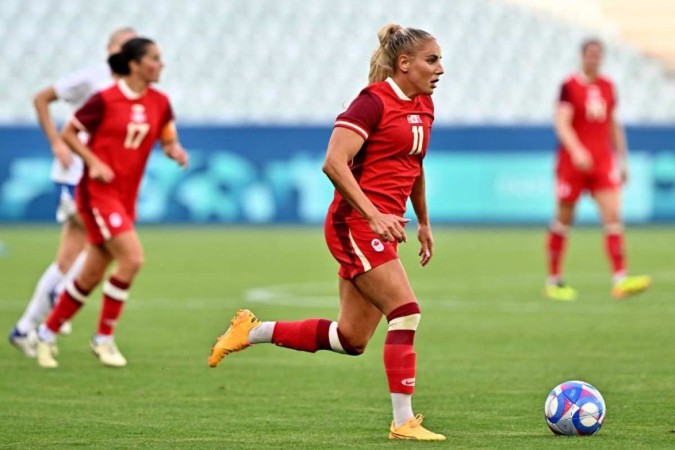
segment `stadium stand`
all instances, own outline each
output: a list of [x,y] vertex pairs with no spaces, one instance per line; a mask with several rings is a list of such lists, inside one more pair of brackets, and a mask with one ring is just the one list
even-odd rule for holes
[[[376,44],[375,34],[381,25],[393,21],[426,29],[437,35],[443,49],[446,74],[437,92],[437,124],[472,124],[477,123],[520,124],[549,122],[560,81],[578,65],[578,45],[588,34],[597,34],[608,42],[606,71],[616,80],[621,96],[621,116],[627,123],[662,123],[675,121],[675,87],[661,60],[650,58],[648,50],[639,50],[605,21],[595,1],[546,2],[566,6],[575,14],[551,14],[524,4],[539,1],[469,0],[411,2],[407,0],[316,2],[293,0],[180,1],[122,0],[89,1],[4,0],[0,15],[4,70],[0,71],[0,83],[7,88],[0,91],[0,123],[35,123],[30,97],[37,89],[85,63],[95,63],[104,57],[105,38],[111,29],[128,24],[159,41],[164,51],[167,69],[159,87],[170,93],[181,122],[242,124],[328,124],[366,82],[368,59]],[[56,110],[58,119],[63,120],[68,112],[63,108]],[[666,6],[673,2],[660,0]]]

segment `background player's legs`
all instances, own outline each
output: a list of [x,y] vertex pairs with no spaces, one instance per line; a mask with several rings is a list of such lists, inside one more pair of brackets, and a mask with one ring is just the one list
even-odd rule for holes
[[568,232],[574,221],[575,209],[575,203],[569,202],[558,202],[554,221],[549,228],[547,236],[547,250],[549,266],[549,282],[554,284],[560,282],[562,278],[562,265],[567,239]]
[[79,215],[74,215],[65,222],[62,230],[60,242],[56,257],[56,263],[60,271],[65,274],[71,272],[86,244],[86,231]]
[[43,321],[52,306],[52,296],[56,293],[60,293],[58,288],[63,285],[79,271],[84,261],[83,251],[86,241],[86,233],[77,215],[63,223],[56,260],[45,270],[36,286],[32,297],[24,313],[16,325],[16,330],[21,334],[25,334],[34,329]]
[[577,292],[563,281],[562,272],[563,259],[567,241],[567,236],[570,228],[574,221],[576,198],[567,200],[559,200],[557,204],[555,219],[548,229],[546,247],[548,263],[548,276],[545,288],[545,296],[553,300],[568,301],[574,300],[577,296]]
[[605,229],[605,247],[612,271],[613,281],[616,282],[624,278],[626,274],[624,244],[624,233],[620,210],[620,189],[606,189],[595,192],[593,196],[598,206],[603,224]]
[[135,277],[140,270],[144,262],[144,256],[143,249],[136,231],[131,230],[115,236],[105,244],[106,248],[116,261],[116,267],[112,274],[103,286],[103,301],[97,334],[94,342],[101,342],[112,337],[114,333],[114,328],[118,319],[122,312],[123,306],[129,295],[129,289]]
[[599,209],[606,232],[605,241],[606,251],[612,270],[612,278],[613,284],[611,292],[615,298],[622,298],[643,292],[648,289],[651,284],[651,277],[645,275],[635,276],[627,276],[627,270],[625,262],[624,241],[624,231],[620,211],[620,189],[613,188],[594,191],[594,197]]
[[55,347],[57,333],[62,324],[72,318],[86,302],[87,297],[104,276],[106,269],[112,260],[112,255],[102,246],[89,245],[86,251],[86,258],[81,272],[76,279],[69,283],[60,296],[55,306],[38,330],[37,361],[41,367],[50,368],[59,367],[55,357],[57,352]]
[[52,343],[55,341],[55,335],[62,323],[70,319],[83,305],[88,295],[97,285],[103,277],[107,268],[112,261],[112,256],[108,250],[101,246],[90,245],[87,249],[85,261],[82,270],[75,280],[67,284],[66,288],[59,298],[54,308],[40,328],[40,339],[47,342]]

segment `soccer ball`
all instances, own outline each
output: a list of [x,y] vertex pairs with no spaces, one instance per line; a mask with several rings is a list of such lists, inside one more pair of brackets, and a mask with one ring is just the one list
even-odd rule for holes
[[566,381],[555,387],[548,396],[545,403],[545,418],[549,428],[557,435],[592,435],[598,432],[606,418],[606,409],[605,402],[600,392],[591,385],[582,381]]

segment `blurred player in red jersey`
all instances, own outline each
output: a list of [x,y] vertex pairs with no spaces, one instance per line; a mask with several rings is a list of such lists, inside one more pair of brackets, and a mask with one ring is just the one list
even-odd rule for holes
[[[34,104],[41,127],[50,144],[54,159],[50,176],[59,190],[59,202],[56,213],[57,221],[62,224],[60,240],[56,258],[43,273],[35,287],[33,295],[26,309],[9,336],[9,341],[27,356],[35,358],[37,341],[35,330],[51,309],[53,300],[63,290],[63,286],[77,275],[83,264],[86,239],[85,229],[75,207],[74,190],[82,175],[83,167],[81,159],[73,154],[61,138],[49,110],[49,104],[61,99],[75,110],[82,106],[92,94],[113,84],[114,78],[108,63],[103,62],[80,69],[58,80],[51,86],[43,88],[34,96]],[[123,43],[137,35],[134,29],[126,27],[115,30],[110,36],[107,47],[108,55],[119,52]],[[70,333],[70,324],[65,322],[60,331],[64,334]]]
[[[137,194],[149,155],[155,143],[159,140],[166,155],[185,168],[188,162],[188,155],[179,143],[169,99],[163,94],[149,86],[158,80],[163,67],[158,46],[151,39],[135,38],[126,42],[119,53],[112,55],[108,60],[113,72],[122,76],[116,84],[94,95],[74,115],[62,132],[63,140],[84,160],[85,170],[76,193],[77,206],[85,225],[89,244],[83,269],[74,281],[67,285],[58,302],[38,331],[37,359],[40,366],[50,368],[57,367],[56,354],[56,336],[61,324],[74,316],[103,277],[108,266],[116,260],[116,267],[103,287],[103,301],[98,330],[91,343],[92,350],[105,366],[122,367],[127,363],[114,342],[114,328],[129,294],[130,285],[143,264],[143,250],[134,226]],[[78,139],[79,131],[86,131],[90,136],[87,146]]]
[[250,344],[267,343],[302,351],[327,350],[350,355],[361,355],[383,317],[389,324],[384,350],[384,363],[392,400],[394,418],[389,433],[389,439],[444,440],[444,436],[425,429],[422,425],[422,416],[413,414],[411,399],[415,387],[416,363],[413,341],[420,318],[420,308],[397,253],[397,244],[407,241],[404,215],[407,198],[411,199],[418,222],[421,265],[426,265],[432,257],[433,243],[426,203],[424,172],[422,162],[427,150],[434,113],[431,96],[443,71],[440,49],[434,37],[425,31],[389,24],[378,33],[380,45],[371,58],[369,84],[337,119],[329,142],[323,170],[335,186],[336,192],[325,222],[325,236],[329,249],[339,264],[339,286],[340,310],[337,322],[324,319],[312,319],[294,322],[261,322],[247,309],[238,310],[228,330],[218,338],[209,358],[209,365],[215,368],[226,355],[247,348]]
[[561,267],[567,233],[574,220],[576,202],[584,191],[589,191],[598,206],[605,229],[606,251],[611,264],[613,275],[612,295],[617,299],[642,292],[649,287],[651,280],[649,276],[628,276],[625,262],[624,245],[624,231],[620,211],[621,186],[628,180],[627,147],[624,132],[614,113],[617,100],[613,84],[610,80],[599,73],[604,50],[601,42],[591,38],[582,44],[582,72],[567,79],[562,86],[555,122],[556,133],[560,142],[557,167],[557,209],[555,219],[549,230],[547,242],[549,273],[545,292],[547,297],[557,300],[574,300],[578,293],[563,281]]

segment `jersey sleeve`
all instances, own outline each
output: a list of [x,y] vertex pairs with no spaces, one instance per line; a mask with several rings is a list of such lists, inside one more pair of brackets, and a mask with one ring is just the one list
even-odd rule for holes
[[365,89],[350,105],[345,111],[338,116],[333,127],[340,127],[347,128],[359,134],[366,140],[377,127],[381,119],[384,107],[381,99],[377,95]]
[[71,120],[79,130],[85,131],[91,134],[97,129],[102,120],[104,112],[104,103],[102,93],[96,93],[78,110],[74,114]]
[[166,110],[162,120],[161,125],[162,128],[173,121],[174,121],[175,118],[172,107],[170,103],[167,98],[167,101]]
[[53,87],[58,98],[72,104],[80,104],[84,99],[92,90],[92,84],[90,70],[86,69],[81,69],[63,77],[56,82]]
[[563,83],[560,90],[559,99],[559,104],[565,103],[572,104],[572,98],[570,90],[568,83]]

